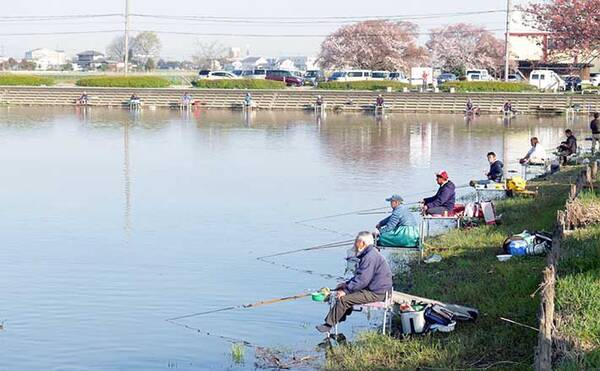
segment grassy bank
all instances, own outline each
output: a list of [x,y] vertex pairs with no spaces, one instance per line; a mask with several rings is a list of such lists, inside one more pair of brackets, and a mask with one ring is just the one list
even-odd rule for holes
[[87,87],[119,87],[142,88],[162,88],[170,86],[170,82],[167,80],[160,77],[150,76],[131,76],[127,77],[123,76],[100,76],[96,77],[89,77],[78,79],[75,85]]
[[402,91],[406,87],[410,88],[411,85],[395,81],[380,81],[372,80],[370,81],[361,81],[339,82],[336,81],[319,83],[318,89],[331,90],[359,90],[382,91],[386,91],[388,87],[391,87],[393,91]]
[[446,92],[450,91],[450,88],[454,88],[456,92],[529,92],[537,91],[536,88],[526,83],[525,83],[494,81],[453,81],[444,83],[441,87],[441,90]]
[[43,77],[31,75],[22,75],[4,74],[0,74],[0,85],[21,86],[49,86],[54,85],[55,82],[53,78],[47,77]]
[[[576,231],[565,239],[559,266],[556,293],[557,317],[558,321],[557,330],[557,336],[560,341],[559,353],[560,359],[558,363],[559,369],[565,370],[600,369],[600,225],[594,225]],[[588,191],[580,196],[580,200],[590,208],[600,209],[600,199],[599,194]]]
[[465,230],[455,230],[432,241],[430,251],[442,255],[443,260],[436,264],[412,264],[410,273],[398,272],[395,277],[395,289],[417,295],[447,302],[473,306],[480,310],[480,317],[476,323],[459,323],[455,331],[447,334],[438,333],[412,336],[406,339],[395,339],[370,332],[361,335],[354,343],[332,349],[327,359],[326,367],[332,369],[355,369],[382,368],[395,369],[436,368],[444,369],[455,368],[530,369],[533,363],[534,347],[537,341],[537,331],[528,328],[508,323],[499,318],[504,317],[537,329],[538,323],[536,314],[539,306],[539,296],[530,296],[536,291],[541,280],[541,272],[545,264],[545,257],[532,257],[514,258],[506,262],[499,262],[494,255],[501,253],[502,242],[507,236],[523,231],[552,230],[557,210],[563,209],[568,193],[569,183],[579,169],[570,169],[562,172],[548,179],[537,182],[540,194],[537,199],[509,199],[497,203],[497,212],[502,215],[503,224],[499,226],[481,226]]

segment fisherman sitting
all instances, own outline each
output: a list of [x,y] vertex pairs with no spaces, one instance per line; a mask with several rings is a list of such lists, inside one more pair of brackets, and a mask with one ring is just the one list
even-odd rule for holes
[[547,157],[545,149],[542,145],[537,137],[531,137],[530,142],[532,147],[527,153],[524,158],[519,161],[522,165],[539,165],[544,164]]
[[442,171],[436,174],[436,181],[439,186],[437,193],[433,196],[425,199],[423,201],[422,209],[424,214],[435,215],[443,215],[446,213],[450,213],[454,210],[455,202],[455,184],[449,180],[449,177],[446,171]]
[[192,105],[192,96],[187,92],[186,91],[182,97],[182,104],[184,107],[188,107]]
[[419,231],[417,218],[411,212],[408,207],[403,205],[403,198],[399,195],[395,194],[385,200],[389,202],[392,209],[392,214],[379,222],[376,226],[376,233],[378,236],[377,246],[394,247],[414,247],[418,246],[419,240]]
[[318,95],[315,103],[316,107],[320,108],[324,105],[324,101],[321,95]]
[[475,107],[473,103],[471,98],[468,98],[466,106],[465,114],[468,115],[478,115],[480,114],[480,110],[479,107]]
[[511,114],[517,112],[515,108],[513,106],[511,101],[509,100],[507,100],[504,104],[502,110],[505,115]]
[[351,314],[354,305],[358,305],[384,301],[386,297],[386,293],[392,295],[392,275],[390,267],[385,259],[374,245],[374,239],[372,233],[367,231],[360,232],[356,238],[354,246],[359,260],[355,275],[350,279],[339,284],[331,294],[335,296],[336,300],[325,319],[325,323],[316,327],[319,332],[325,333],[329,333],[335,325],[345,320],[347,315]]
[[87,105],[89,101],[89,98],[86,92],[84,91],[81,95],[77,100],[77,104],[82,105]]
[[577,140],[573,133],[570,129],[565,130],[566,140],[562,142],[557,149],[561,164],[566,166],[568,157],[572,155],[577,153]]
[[502,182],[504,174],[504,164],[499,160],[494,152],[489,152],[487,155],[488,162],[490,163],[490,170],[486,175],[488,180],[494,182],[498,183]]
[[245,97],[243,103],[244,107],[247,108],[251,108],[254,106],[253,99],[250,93],[248,92]]
[[376,100],[376,108],[379,109],[383,108],[384,106],[384,99],[382,94],[379,94]]

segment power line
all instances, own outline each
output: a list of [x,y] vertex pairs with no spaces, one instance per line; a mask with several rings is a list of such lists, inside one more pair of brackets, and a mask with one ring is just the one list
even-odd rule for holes
[[96,34],[109,33],[122,32],[122,30],[91,30],[89,31],[79,30],[77,31],[69,31],[47,32],[34,32],[12,33],[0,33],[0,36],[35,36],[56,35],[63,35],[86,34]]

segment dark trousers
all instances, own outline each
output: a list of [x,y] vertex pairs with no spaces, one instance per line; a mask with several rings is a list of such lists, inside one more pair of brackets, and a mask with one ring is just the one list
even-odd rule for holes
[[444,215],[445,212],[450,212],[447,208],[443,207],[434,207],[426,209],[426,213],[429,215]]
[[[371,291],[365,289],[360,291],[347,294],[340,299],[337,299],[335,303],[324,320],[326,324],[332,327],[338,323],[344,321],[347,315],[351,314],[354,305],[366,304],[376,302],[380,302],[385,300],[385,294],[377,294]],[[335,295],[334,291],[331,295]]]

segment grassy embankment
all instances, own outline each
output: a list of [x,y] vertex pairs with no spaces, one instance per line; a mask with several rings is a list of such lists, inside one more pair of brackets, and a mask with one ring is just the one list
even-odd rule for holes
[[47,77],[43,77],[31,75],[22,75],[4,74],[0,74],[0,86],[4,85],[17,86],[49,86],[54,85],[55,82],[53,78]]
[[446,92],[450,91],[450,88],[454,88],[456,92],[533,92],[538,90],[535,87],[525,83],[494,81],[452,81],[444,83],[441,87],[441,90]]
[[369,81],[362,81],[340,82],[335,81],[318,83],[318,89],[329,90],[359,90],[382,91],[386,91],[388,87],[391,87],[393,91],[402,91],[405,87],[410,88],[410,84],[403,83],[396,81],[384,81],[373,80]]
[[[536,181],[540,193],[537,199],[514,198],[498,202],[497,210],[502,216],[503,224],[499,226],[481,226],[466,230],[454,230],[430,242],[432,250],[445,258],[438,264],[413,264],[409,272],[398,272],[394,278],[396,290],[443,301],[477,307],[480,311],[480,317],[476,323],[458,323],[455,331],[447,334],[439,333],[412,336],[406,339],[397,339],[370,332],[363,333],[351,344],[334,348],[327,356],[326,367],[332,369],[370,369],[374,368],[395,369],[459,368],[528,369],[532,367],[537,335],[535,330],[505,322],[500,316],[534,328],[538,327],[537,313],[539,306],[539,294],[532,297],[541,281],[546,257],[533,257],[513,258],[507,262],[499,262],[494,255],[501,253],[502,241],[509,235],[523,231],[552,230],[557,210],[564,208],[570,183],[580,168],[571,168],[545,180]],[[559,305],[565,313],[578,312],[565,330],[578,338],[593,337],[596,344],[599,312],[597,300],[587,298],[587,293],[598,292],[598,263],[594,274],[587,256],[580,259],[590,265],[586,272],[578,274],[566,262],[561,273],[565,276],[559,283]],[[591,239],[586,242],[585,254],[598,247]],[[585,326],[579,321],[582,305],[587,319]],[[582,292],[577,292],[586,280],[590,282]],[[580,244],[573,243],[574,248]]]
[[170,86],[170,82],[167,80],[160,77],[150,76],[131,76],[127,77],[123,76],[100,76],[98,77],[88,77],[77,80],[76,84],[77,86],[92,87],[117,87],[140,88],[162,88]]

